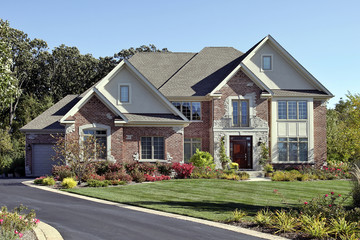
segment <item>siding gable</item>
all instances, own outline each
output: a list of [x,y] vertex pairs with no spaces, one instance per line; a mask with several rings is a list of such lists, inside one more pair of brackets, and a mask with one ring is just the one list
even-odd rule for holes
[[[310,79],[308,79],[302,74],[287,60],[282,54],[268,41],[262,45],[251,58],[244,62],[245,66],[249,68],[261,81],[271,89],[281,89],[304,90],[316,90],[317,88],[312,84]],[[268,55],[272,57],[272,70],[263,71],[261,68],[263,55]]]

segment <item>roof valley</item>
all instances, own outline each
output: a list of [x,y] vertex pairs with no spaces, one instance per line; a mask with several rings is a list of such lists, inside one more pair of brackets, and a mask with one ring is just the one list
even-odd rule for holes
[[167,83],[182,69],[193,59],[199,54],[197,53],[196,53],[187,61],[175,72],[157,89],[159,90]]

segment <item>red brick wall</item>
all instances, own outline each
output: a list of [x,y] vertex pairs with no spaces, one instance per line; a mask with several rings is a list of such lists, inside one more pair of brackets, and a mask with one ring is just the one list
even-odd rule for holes
[[326,112],[327,110],[325,105],[326,104],[322,105],[322,101],[314,101],[313,105],[314,117],[314,154],[315,166],[317,167],[321,167],[324,162],[326,161],[327,157],[327,152],[326,131]]
[[256,100],[255,103],[256,116],[261,118],[266,121],[268,121],[268,103],[266,99],[260,99],[261,90],[254,82],[241,71],[239,71],[229,80],[227,84],[220,89],[222,95],[221,99],[214,101],[214,116],[215,120],[220,120],[224,116],[226,112],[225,105],[225,100],[230,96],[236,96],[240,95],[244,96],[247,94],[254,92]]
[[[183,135],[174,131],[172,127],[124,127],[124,143],[123,162],[129,162],[133,161],[133,156],[137,151],[141,155],[141,137],[149,136],[156,137],[165,137],[165,150],[164,155],[166,159],[167,153],[169,153],[172,158],[172,162],[179,162],[183,160]],[[132,135],[131,139],[127,139],[127,135]]]
[[[79,134],[79,126],[96,123],[106,125],[111,127],[111,153],[117,161],[122,158],[122,147],[123,131],[122,127],[115,127],[114,120],[115,116],[96,96],[92,96],[88,101],[74,116],[75,120],[75,131],[69,134],[70,135],[75,138],[78,138]],[[107,118],[111,115],[111,119]]]
[[[75,121],[75,131],[68,134],[76,138],[79,136],[79,126],[96,123],[106,125],[111,127],[111,155],[118,161],[129,162],[133,161],[133,156],[135,152],[140,152],[140,136],[160,136],[165,137],[165,158],[167,152],[169,152],[174,161],[183,161],[183,138],[182,134],[175,133],[172,127],[116,127],[114,123],[115,116],[95,95],[74,115]],[[126,135],[132,135],[131,141],[126,139]],[[111,119],[107,118],[111,115]]]
[[[62,136],[61,134],[59,135],[55,133],[51,134],[55,137],[50,136],[52,135],[50,134],[26,134],[26,144],[25,166],[28,167],[31,172],[32,172],[32,154],[33,144],[55,144],[56,142],[56,137]],[[27,149],[28,145],[30,145],[31,149],[29,152]]]
[[191,122],[188,127],[185,128],[184,133],[184,138],[201,138],[202,140],[202,151],[210,151],[210,132],[212,124],[212,102],[210,101],[204,101],[202,102],[201,103],[201,121],[197,122]]

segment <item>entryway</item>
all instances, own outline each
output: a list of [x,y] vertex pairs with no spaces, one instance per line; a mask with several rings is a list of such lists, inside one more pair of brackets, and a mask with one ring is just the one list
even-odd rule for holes
[[253,165],[252,156],[252,136],[230,136],[230,154],[232,161],[238,163],[239,165],[239,169],[252,169]]

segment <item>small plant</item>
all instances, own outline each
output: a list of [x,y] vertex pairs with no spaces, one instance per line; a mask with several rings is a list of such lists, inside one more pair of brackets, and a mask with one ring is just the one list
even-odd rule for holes
[[261,155],[260,157],[259,164],[263,166],[267,163],[269,162],[269,149],[266,144],[267,143],[261,143],[260,148],[261,146]]
[[240,222],[246,215],[247,217],[247,213],[243,210],[241,209],[239,210],[240,209],[235,209],[232,213],[231,219],[230,217],[227,221],[228,222]]
[[324,216],[323,218],[321,213],[317,215],[311,215],[303,214],[300,219],[301,223],[301,229],[306,233],[313,237],[321,239],[324,239],[329,235],[330,231],[329,227],[325,226],[327,225],[327,220]]
[[143,172],[140,172],[139,170],[135,170],[137,171],[132,172],[131,176],[133,180],[134,181],[138,183],[141,183],[145,181],[146,180]]
[[168,176],[163,175],[159,176],[152,176],[147,174],[143,175],[145,176],[145,181],[155,182],[156,181],[170,180],[171,178]]
[[0,216],[0,239],[9,240],[13,240],[17,239],[22,238],[24,232],[33,228],[40,222],[36,217],[35,211],[32,210],[26,214],[23,213],[28,209],[22,205],[18,206],[20,207],[15,207],[13,211],[9,211],[5,206],[1,207]]
[[43,179],[47,177],[43,176],[40,176],[42,177],[37,178],[34,180],[34,184],[40,185],[43,184]]
[[226,165],[231,162],[231,159],[226,155],[225,144],[225,138],[226,137],[222,136],[220,142],[220,147],[219,152],[220,156],[220,160],[222,167],[222,169],[225,169]]
[[335,234],[336,237],[339,237],[338,236],[343,239],[350,239],[351,237],[352,236],[357,234],[358,232],[359,234],[359,228],[357,223],[355,222],[349,222],[344,218],[346,217],[340,217],[337,219],[332,219],[331,222],[331,232]]
[[55,181],[53,177],[45,177],[47,178],[43,178],[42,181],[42,185],[51,186],[55,185],[56,182]]
[[251,177],[250,176],[247,172],[242,172],[244,171],[238,173],[238,174],[240,178],[240,180],[247,180]]
[[176,173],[176,177],[181,179],[186,178],[184,179],[189,178],[194,168],[194,167],[191,163],[189,164],[184,163],[184,164],[177,163],[173,163],[172,167],[175,171]]
[[172,171],[172,164],[170,163],[157,163],[157,170],[161,175],[170,176],[170,175]]
[[281,232],[292,232],[296,231],[298,224],[297,218],[293,216],[292,212],[287,212],[286,210],[282,209],[280,210],[282,211],[276,210],[273,219],[272,227],[276,229],[277,229],[276,233]]
[[221,178],[223,179],[230,180],[234,180],[238,181],[240,180],[240,176],[234,173],[226,173],[222,174]]
[[265,163],[264,170],[265,172],[269,173],[274,171],[274,169],[272,165],[268,163],[266,165]]
[[213,169],[215,166],[213,160],[213,158],[209,152],[199,151],[199,149],[196,149],[196,153],[191,157],[190,161],[194,166],[199,167],[210,167]]
[[230,165],[230,169],[232,169],[236,171],[239,169],[239,164],[234,162],[231,162]]
[[254,216],[254,220],[258,225],[263,226],[270,226],[272,222],[273,214],[269,209],[263,209],[259,211],[258,211],[255,217]]
[[77,186],[77,182],[72,178],[64,178],[61,184],[63,187],[68,189],[73,188]]
[[71,169],[70,166],[64,165],[59,165],[61,166],[54,165],[52,169],[52,175],[60,181],[61,181],[65,178],[70,177],[74,177],[75,175]]

